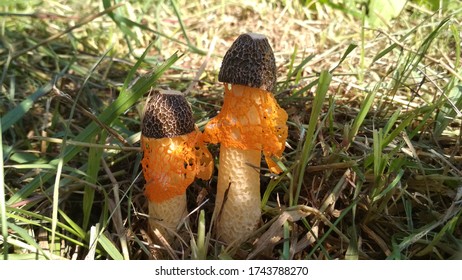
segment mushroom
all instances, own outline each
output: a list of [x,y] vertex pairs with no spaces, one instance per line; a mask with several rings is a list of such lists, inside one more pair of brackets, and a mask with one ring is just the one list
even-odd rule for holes
[[191,109],[185,97],[178,91],[168,90],[166,91],[157,91],[146,103],[142,124],[141,144],[143,152],[143,158],[141,162],[144,176],[146,181],[145,192],[149,205],[149,222],[151,229],[158,228],[165,238],[170,238],[187,212],[186,188],[194,181],[195,177],[206,180],[211,177],[213,169],[213,160],[211,155],[202,140],[202,134],[195,125]]
[[287,114],[278,104],[271,92],[276,84],[276,68],[274,55],[267,39],[264,35],[248,33],[240,35],[225,54],[219,74],[219,81],[224,83],[224,102],[220,113],[208,122],[204,131],[204,141],[211,143],[220,143],[219,167],[215,210],[217,214],[217,237],[228,243],[237,240],[241,241],[256,229],[260,221],[261,215],[260,174],[261,157],[262,151],[271,172],[277,173],[281,171],[271,157],[281,158],[287,136]]

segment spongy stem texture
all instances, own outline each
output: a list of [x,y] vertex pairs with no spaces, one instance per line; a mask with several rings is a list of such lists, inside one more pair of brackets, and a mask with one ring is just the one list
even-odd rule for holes
[[217,220],[217,237],[222,240],[229,243],[237,239],[241,240],[255,230],[258,226],[261,214],[260,203],[261,205],[260,192],[260,171],[261,151],[255,150],[242,150],[238,148],[231,148],[222,145],[220,149],[220,155],[219,162],[220,172],[218,173],[217,194],[215,208],[215,212],[218,213]]
[[176,232],[176,228],[180,223],[183,218],[187,215],[187,203],[186,194],[184,193],[183,195],[179,195],[162,202],[158,203],[157,202],[149,201],[149,225],[152,230],[158,229],[160,232],[167,240],[173,237],[173,232]]

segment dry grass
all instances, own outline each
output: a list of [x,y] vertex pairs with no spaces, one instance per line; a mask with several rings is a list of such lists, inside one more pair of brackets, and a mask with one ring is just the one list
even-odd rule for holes
[[[160,1],[104,7],[102,2],[32,3],[1,6],[0,77],[0,113],[2,117],[3,185],[8,232],[4,230],[0,244],[6,258],[51,258],[84,259],[128,258],[132,259],[175,258],[339,259],[445,259],[462,257],[461,203],[462,189],[461,109],[460,30],[461,6],[435,13],[409,2],[398,19],[379,29],[363,27],[361,19],[319,3],[307,8],[296,2],[281,3],[253,1],[180,1],[174,5]],[[144,198],[138,144],[143,98],[133,100],[133,104],[109,120],[100,117],[123,92],[131,69],[147,77],[177,52],[183,56],[156,81],[156,86],[186,91],[200,128],[220,110],[223,89],[216,79],[221,59],[237,35],[248,31],[266,34],[274,50],[278,69],[277,99],[289,115],[289,138],[282,162],[287,170],[281,176],[271,176],[262,170],[262,194],[264,202],[262,226],[248,243],[240,246],[222,244],[211,235],[206,237],[213,211],[216,176],[209,182],[198,181],[188,189],[190,221],[183,235],[184,242],[170,244],[154,241],[147,233],[147,206]],[[83,141],[77,140],[94,119],[99,130]],[[81,148],[67,158],[69,146]],[[144,60],[139,58],[152,42]],[[197,225],[205,221],[205,234]],[[15,119],[9,113],[19,107]],[[217,157],[218,146],[210,148]]]

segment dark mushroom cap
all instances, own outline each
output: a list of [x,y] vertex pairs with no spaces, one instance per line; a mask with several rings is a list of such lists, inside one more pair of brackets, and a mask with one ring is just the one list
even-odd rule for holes
[[264,35],[253,33],[247,33],[241,35],[237,38],[224,56],[218,78],[220,82],[243,85],[262,89],[271,92],[276,84],[276,66],[273,51],[267,39]]
[[180,92],[172,90],[165,91],[156,91],[154,95],[148,100],[146,106],[142,123],[142,135],[151,138],[170,138],[175,137],[193,132],[195,129],[195,125],[191,108],[188,103],[183,94]]

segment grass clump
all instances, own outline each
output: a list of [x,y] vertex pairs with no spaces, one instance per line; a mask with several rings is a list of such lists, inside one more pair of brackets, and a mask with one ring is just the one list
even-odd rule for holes
[[[355,3],[347,10],[329,1],[302,3],[253,2],[249,3],[213,1],[209,3],[177,1],[149,3],[115,3],[105,1],[85,3],[66,1],[57,5],[36,2],[0,4],[0,114],[1,118],[0,211],[2,258],[7,259],[147,259],[152,258],[195,259],[460,259],[462,255],[461,213],[462,181],[461,119],[462,95],[460,64],[460,18],[462,6],[456,4],[434,11],[417,2],[407,2],[398,17],[378,27],[369,25],[364,9]],[[195,182],[188,191],[190,215],[182,241],[177,244],[167,244],[153,240],[147,228],[147,206],[143,193],[139,148],[140,114],[145,94],[154,86],[187,91],[198,124],[201,129],[222,105],[222,89],[216,79],[221,59],[233,40],[241,33],[250,31],[266,34],[274,50],[279,71],[275,97],[289,115],[289,134],[283,159],[279,163],[284,173],[275,176],[262,169],[262,227],[244,244],[224,244],[214,238],[212,223],[216,176],[209,182]],[[217,156],[218,150],[212,146],[211,151]]]

